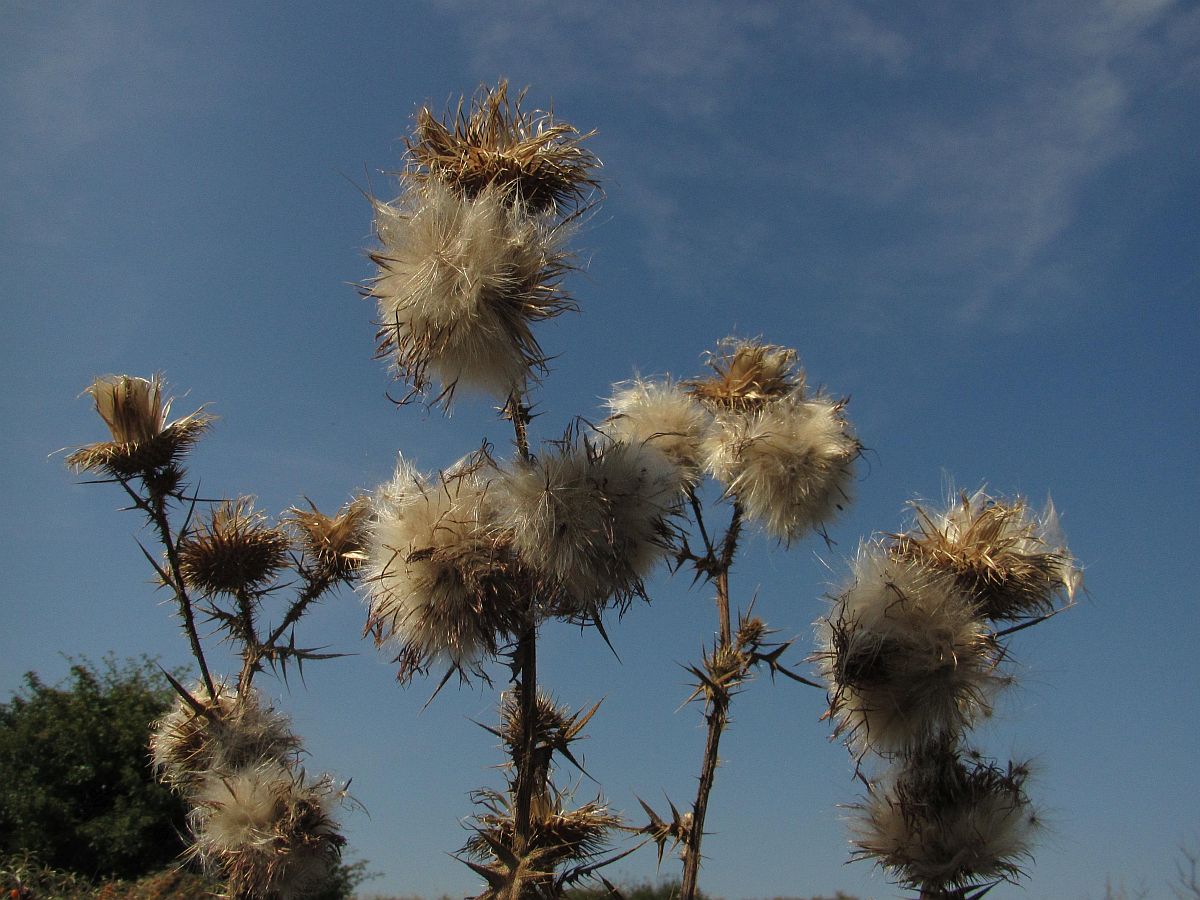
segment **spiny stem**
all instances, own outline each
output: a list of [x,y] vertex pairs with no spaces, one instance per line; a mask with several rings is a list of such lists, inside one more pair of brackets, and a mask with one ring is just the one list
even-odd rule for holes
[[[511,747],[516,774],[514,806],[514,825],[515,849],[520,854],[528,847],[532,834],[532,802],[537,774],[535,768],[537,672],[537,630],[535,597],[529,596],[524,625],[516,649],[517,686],[522,726],[518,745]],[[519,388],[509,398],[506,413],[513,420],[518,454],[527,463],[530,459],[527,430],[529,415]]]
[[171,581],[170,587],[174,592],[193,656],[196,660],[201,673],[202,680],[210,698],[216,697],[216,690],[210,674],[196,628],[192,602],[185,589],[176,545],[167,514],[165,496],[156,494],[149,500],[133,490],[125,480],[121,479],[120,484],[134,501],[135,505],[144,512],[156,528],[160,542],[166,551]]
[[[684,871],[679,900],[694,900],[697,891],[702,841],[709,797],[712,789],[719,757],[719,745],[721,736],[728,723],[728,710],[731,697],[727,685],[721,684],[709,692],[706,742],[691,825],[684,848]],[[743,512],[740,504],[735,501],[729,526],[721,542],[720,557],[714,560],[715,552],[706,534],[704,536],[711,565],[715,564],[715,578],[720,635],[716,655],[726,655],[731,648],[733,640],[730,614],[729,573],[735,556],[742,523]],[[692,496],[698,523],[701,519],[699,504]]]

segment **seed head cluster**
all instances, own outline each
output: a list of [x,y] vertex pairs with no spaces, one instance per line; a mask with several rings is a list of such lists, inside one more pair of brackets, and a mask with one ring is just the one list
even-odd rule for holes
[[[1024,790],[1028,765],[987,763],[965,743],[971,728],[991,711],[992,697],[1014,679],[1005,669],[1007,634],[1051,615],[1072,599],[1082,579],[1058,531],[1053,506],[1041,517],[1033,516],[1022,498],[1009,501],[979,493],[962,495],[940,512],[917,507],[913,529],[864,543],[852,565],[852,578],[834,600],[829,614],[817,622],[818,649],[815,658],[827,686],[836,735],[843,736],[860,761],[871,751],[888,765],[855,810],[851,825],[858,858],[872,858],[900,883],[936,896],[1001,880],[1016,880],[1027,860],[1038,819]],[[998,628],[1017,619],[1022,625]]]
[[520,97],[511,103],[505,82],[494,89],[485,89],[467,107],[461,102],[454,122],[442,123],[426,108],[418,116],[417,135],[408,143],[410,166],[402,175],[403,194],[394,202],[373,200],[378,248],[369,253],[378,271],[363,291],[378,302],[378,355],[392,359],[398,378],[407,381],[413,394],[426,394],[437,383],[435,399],[448,403],[459,384],[504,398],[516,391],[546,362],[532,328],[574,306],[560,285],[570,262],[564,246],[571,229],[567,212],[595,185],[589,173],[599,162],[579,144],[585,137],[547,114],[523,112]]
[[187,585],[209,595],[259,590],[273,581],[280,570],[287,566],[291,540],[284,530],[269,523],[265,515],[255,509],[251,498],[243,497],[219,503],[178,545],[182,575]]
[[701,474],[709,474],[740,504],[746,516],[776,538],[788,542],[831,521],[849,500],[853,466],[862,449],[844,415],[845,403],[806,394],[804,372],[798,367],[796,350],[754,341],[726,338],[708,358],[711,376],[682,382],[637,380],[619,387],[608,403],[611,414],[602,428],[617,441],[651,446],[667,455],[695,485]]
[[268,704],[253,687],[242,691],[220,682],[213,697],[202,684],[181,693],[171,710],[154,727],[151,738],[152,759],[159,778],[181,794],[189,805],[190,856],[226,881],[231,896],[271,897],[286,900],[308,896],[321,888],[327,881],[345,842],[338,829],[333,810],[345,795],[329,776],[308,777],[298,763],[303,750],[288,718]]

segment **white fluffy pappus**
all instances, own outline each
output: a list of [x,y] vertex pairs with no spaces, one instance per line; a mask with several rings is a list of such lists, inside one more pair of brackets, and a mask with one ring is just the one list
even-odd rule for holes
[[746,515],[779,540],[790,541],[831,520],[848,500],[853,466],[861,448],[844,416],[843,405],[820,398],[805,400],[789,397],[750,412],[732,411],[719,414],[703,445],[707,469],[743,507]]
[[698,479],[703,465],[702,442],[713,421],[712,413],[693,396],[669,379],[655,381],[638,378],[616,387],[615,394],[606,402],[611,414],[601,427],[604,433],[615,441],[631,444],[646,444],[663,453],[679,467],[691,482]]
[[259,691],[252,688],[240,697],[233,686],[217,683],[215,701],[202,683],[189,690],[190,698],[207,711],[202,713],[182,697],[178,697],[169,712],[153,724],[150,740],[152,762],[159,779],[181,791],[189,791],[212,771],[239,768],[262,761],[271,761],[283,764],[294,762],[300,753],[301,741],[293,732],[290,718],[266,702]]
[[670,547],[673,531],[670,519],[679,509],[684,475],[667,456],[647,444],[595,443],[583,436],[557,444],[556,449],[529,463],[518,462],[502,481],[504,529],[522,562],[538,576],[553,615],[582,620],[595,618],[611,599],[620,608],[642,593],[642,580]]
[[864,543],[852,565],[852,581],[835,600],[829,614],[816,623],[818,650],[814,657],[828,690],[835,729],[859,755],[871,749],[885,756],[909,751],[943,735],[959,733],[979,717],[991,714],[991,695],[1011,679],[998,668],[1003,656],[988,628],[953,577],[892,556],[883,544]]
[[459,383],[502,397],[508,396],[544,358],[531,329],[532,323],[553,316],[572,306],[558,288],[566,257],[562,249],[566,230],[507,201],[504,191],[490,188],[469,199],[433,178],[422,182],[393,204],[375,202],[375,225],[381,247],[370,255],[379,271],[365,291],[377,301],[380,320],[379,355],[391,355],[399,376],[409,382],[415,391],[425,391],[433,377],[441,383],[441,396],[448,398]]
[[501,642],[516,631],[522,615],[523,584],[511,553],[499,535],[495,484],[482,473],[486,462],[473,455],[435,478],[426,478],[401,458],[394,478],[375,493],[362,586],[369,603],[369,627],[379,645],[388,642],[399,648],[400,677],[405,680],[435,662],[444,662],[462,671],[476,668],[485,655],[494,653]]
[[1026,766],[1010,764],[1007,770],[980,761],[969,765],[954,757],[930,761],[918,755],[882,783],[874,784],[863,802],[854,806],[850,824],[856,859],[873,859],[899,882],[911,888],[942,892],[1002,879],[1013,881],[1022,873],[1022,865],[1031,858],[1031,847],[1041,821],[1024,790]]
[[339,858],[343,840],[332,811],[345,795],[327,774],[313,779],[278,762],[265,762],[257,765],[208,775],[196,792],[189,820],[194,841],[188,853],[228,880],[230,892],[237,896],[303,897],[322,887]]

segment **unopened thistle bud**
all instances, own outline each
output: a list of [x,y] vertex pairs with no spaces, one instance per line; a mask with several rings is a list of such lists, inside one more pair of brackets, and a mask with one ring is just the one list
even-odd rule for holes
[[276,527],[269,525],[265,516],[254,508],[252,498],[243,497],[221,502],[179,542],[180,568],[185,581],[190,586],[207,594],[253,592],[269,584],[287,563],[291,543],[286,533]]
[[872,786],[869,795],[854,810],[851,824],[857,859],[872,859],[902,885],[942,897],[945,892],[998,880],[1014,881],[1022,872],[1022,865],[1029,860],[1032,841],[1038,826],[1038,817],[1024,790],[1027,767],[1011,764],[1005,769],[983,762],[967,763],[942,748],[908,758],[898,773],[883,783]]
[[978,606],[981,615],[993,620],[1013,620],[1052,611],[1061,597],[1071,600],[1083,579],[1063,541],[1052,503],[1040,518],[1031,512],[1024,498],[1008,501],[992,498],[981,491],[971,495],[964,493],[941,514],[916,506],[916,530],[895,537],[894,554],[951,574]]
[[441,384],[439,399],[448,401],[459,383],[505,398],[524,381],[533,369],[544,367],[544,358],[531,327],[573,307],[559,286],[567,264],[562,245],[566,229],[509,204],[499,190],[487,190],[468,198],[437,180],[418,185],[394,204],[375,202],[375,224],[381,247],[370,254],[379,272],[364,290],[377,301],[379,316],[378,355],[391,358],[399,377],[409,382],[414,392],[425,392],[435,378]]
[[870,749],[885,755],[906,752],[949,734],[958,734],[980,716],[990,714],[990,696],[1009,681],[998,668],[1002,655],[989,629],[951,576],[890,555],[882,544],[864,544],[853,564],[853,581],[835,601],[829,615],[817,623],[818,645],[816,660],[830,692],[830,711],[836,723],[835,734],[844,736],[859,754]]
[[677,465],[690,483],[700,478],[703,466],[702,441],[712,422],[712,413],[690,393],[669,380],[657,381],[635,379],[619,388],[606,403],[612,413],[602,426],[603,432],[615,441],[632,444],[646,444],[661,452]]
[[197,441],[212,422],[212,417],[200,411],[168,423],[171,401],[162,399],[162,379],[156,375],[149,379],[124,375],[96,378],[86,392],[92,396],[98,413],[108,426],[113,440],[84,446],[67,457],[67,465],[75,471],[96,471],[121,479],[143,476],[151,478],[162,477],[177,466],[178,462]]
[[493,484],[485,474],[487,463],[478,457],[470,457],[433,480],[420,474],[408,462],[400,460],[394,479],[376,492],[362,584],[370,606],[368,628],[379,645],[389,641],[399,647],[400,678],[406,680],[435,662],[446,662],[462,671],[473,668],[519,630],[529,594],[524,576],[499,532]]

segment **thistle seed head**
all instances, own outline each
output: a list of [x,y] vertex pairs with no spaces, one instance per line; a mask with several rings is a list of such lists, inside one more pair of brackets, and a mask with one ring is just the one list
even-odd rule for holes
[[797,354],[795,350],[775,345],[767,345],[758,340],[748,340],[729,337],[719,342],[717,351],[707,354],[706,362],[713,372],[710,377],[685,382],[685,386],[692,395],[715,410],[753,411],[773,401],[791,396],[802,397],[804,390],[804,374],[797,364]]
[[495,486],[489,462],[475,454],[433,479],[419,474],[408,462],[400,459],[394,479],[377,491],[373,501],[374,519],[368,534],[363,586],[369,605],[368,628],[379,646],[387,641],[399,647],[400,678],[405,681],[435,662],[446,662],[463,672],[473,668],[519,631],[530,596],[529,581],[499,529]]
[[864,544],[853,566],[853,581],[834,602],[829,615],[817,622],[818,650],[815,659],[828,688],[836,735],[844,735],[853,749],[860,754],[870,749],[884,755],[908,752],[947,734],[958,734],[979,717],[991,714],[990,697],[1009,680],[998,668],[1003,654],[974,606],[951,576],[890,555],[882,544]]
[[199,410],[183,418],[168,422],[171,401],[162,399],[163,381],[157,374],[149,379],[124,375],[98,377],[85,391],[92,396],[97,411],[108,427],[113,440],[88,445],[70,454],[65,463],[76,472],[91,471],[122,479],[141,477],[152,479],[168,478],[168,490],[173,488],[178,475],[178,464],[211,424],[213,418]]
[[556,122],[549,112],[522,110],[525,91],[510,99],[508,84],[502,79],[494,89],[484,85],[469,103],[463,98],[451,122],[440,121],[428,107],[419,110],[415,135],[407,144],[411,167],[405,176],[414,181],[435,179],[451,186],[470,199],[492,188],[536,212],[581,204],[597,184],[591,174],[601,163],[581,144],[593,134],[582,134],[568,123]]
[[323,887],[340,856],[344,840],[333,817],[333,808],[345,795],[326,774],[314,779],[270,760],[257,765],[209,775],[196,793],[189,821],[194,841],[189,853],[208,869],[225,877],[231,895],[287,899],[308,896]]
[[188,585],[206,594],[254,592],[271,583],[281,569],[287,566],[291,541],[283,530],[268,523],[265,515],[254,509],[252,497],[241,497],[219,503],[178,544],[181,572]]
[[693,483],[699,479],[703,465],[701,443],[712,422],[712,413],[690,393],[669,380],[655,381],[636,379],[618,387],[607,403],[611,413],[600,429],[614,441],[629,444],[647,444],[665,455],[678,466],[688,482]]
[[539,577],[550,614],[578,621],[594,620],[610,603],[623,610],[633,597],[643,595],[642,580],[671,546],[674,531],[671,521],[683,496],[680,470],[664,455],[646,444],[594,443],[585,435],[566,439],[537,460],[516,463],[499,484],[503,532],[524,564]]
[[191,689],[187,697],[178,697],[169,712],[153,725],[150,741],[152,762],[159,779],[179,791],[189,793],[213,771],[238,769],[266,760],[285,765],[293,763],[300,753],[300,740],[293,732],[289,718],[264,701],[260,693],[252,688],[240,695],[233,687],[218,682],[214,698],[202,683]]
[[981,491],[971,495],[964,493],[941,514],[914,505],[917,522],[914,531],[894,537],[894,553],[929,568],[950,573],[978,606],[981,615],[993,620],[1014,620],[1050,612],[1063,596],[1070,602],[1083,579],[1062,539],[1052,503],[1040,517],[1031,512],[1023,497],[1010,501],[993,498]]
[[775,537],[788,542],[830,521],[849,501],[853,464],[862,449],[844,415],[844,404],[818,398],[803,400],[793,397],[765,405],[753,412],[735,411],[719,414],[703,445],[708,470],[743,507],[746,515]]
[[1039,820],[1024,790],[1027,766],[1010,764],[1006,769],[981,761],[966,763],[945,748],[936,748],[907,759],[899,774],[873,788],[863,802],[855,806],[851,824],[857,859],[872,859],[903,886],[930,892],[945,892],[995,880],[1016,881],[1028,859]]
[[379,317],[377,356],[392,359],[398,378],[409,382],[413,393],[427,393],[435,378],[441,386],[436,399],[448,403],[460,383],[504,399],[537,369],[545,369],[545,360],[531,327],[575,307],[559,285],[569,265],[563,245],[569,229],[509,205],[502,192],[489,188],[472,197],[463,196],[436,180],[416,187],[394,204],[375,201],[375,226],[381,247],[370,254],[379,271],[363,291],[377,301]]

